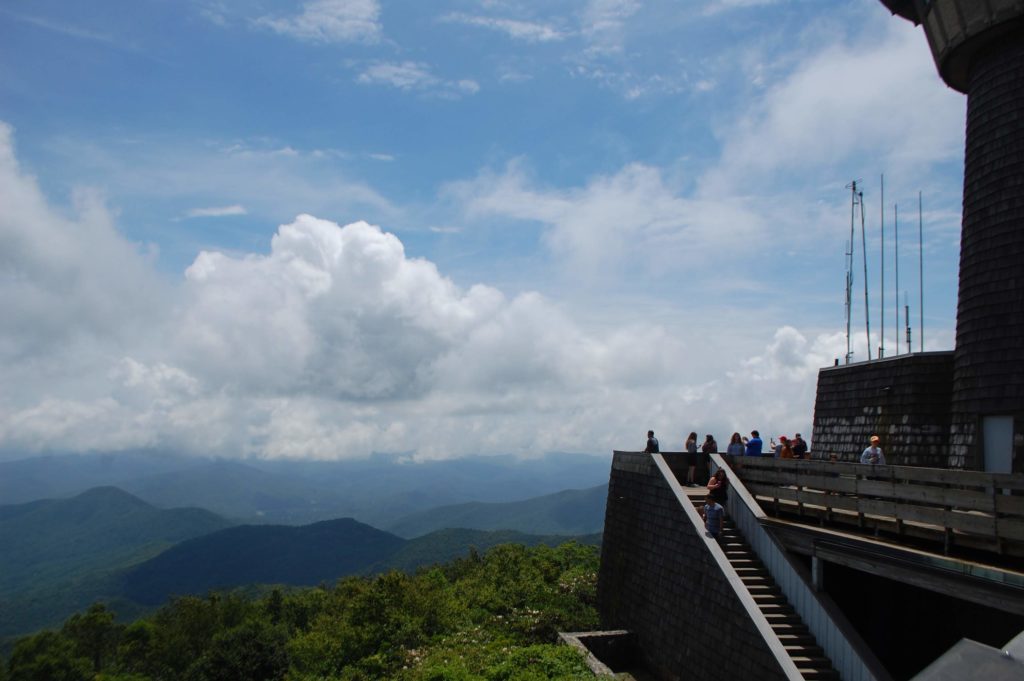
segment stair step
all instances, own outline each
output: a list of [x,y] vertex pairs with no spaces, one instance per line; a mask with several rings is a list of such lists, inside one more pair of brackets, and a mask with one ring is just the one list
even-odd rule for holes
[[788,604],[779,600],[771,602],[758,603],[762,612],[766,614],[775,614],[786,613],[796,616],[796,614]]

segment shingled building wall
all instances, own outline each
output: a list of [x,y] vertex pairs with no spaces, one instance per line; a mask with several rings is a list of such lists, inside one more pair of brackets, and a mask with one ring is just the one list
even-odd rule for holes
[[815,456],[824,457],[836,453],[842,461],[857,461],[871,434],[878,434],[889,464],[940,467],[949,467],[952,377],[954,356],[952,352],[930,352],[905,355],[876,361],[826,368],[819,371],[814,418],[812,444]]
[[1015,416],[1015,434],[1024,431],[1024,29],[1019,29],[991,44],[972,61],[968,94],[963,211],[953,402],[952,452],[954,463],[971,468],[983,468],[983,457],[979,429],[980,419],[987,415]]

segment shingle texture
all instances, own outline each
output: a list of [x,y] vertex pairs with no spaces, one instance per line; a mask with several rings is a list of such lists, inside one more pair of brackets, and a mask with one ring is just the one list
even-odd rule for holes
[[953,357],[953,352],[931,352],[907,355],[883,360],[824,369],[819,372],[812,438],[813,453],[817,458],[836,453],[842,461],[858,461],[872,434],[879,435],[889,464],[943,467],[949,466],[949,444]]
[[995,43],[975,58],[971,68],[968,95],[963,214],[953,396],[953,457],[969,467],[980,467],[982,462],[977,435],[978,417],[986,415],[1016,415],[1019,423],[1024,416],[1024,33],[1018,31]]

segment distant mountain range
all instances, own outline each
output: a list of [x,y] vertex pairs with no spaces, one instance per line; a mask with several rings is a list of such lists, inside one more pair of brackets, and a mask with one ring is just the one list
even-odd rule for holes
[[360,460],[329,462],[195,459],[166,453],[147,452],[112,455],[62,455],[0,462],[0,504],[18,504],[40,499],[72,496],[95,486],[115,485],[160,508],[201,507],[239,523],[304,524],[348,516],[376,527],[387,527],[413,514],[440,506],[478,501],[499,502],[518,501],[563,490],[588,488],[608,481],[609,459],[581,454],[561,453],[524,461],[508,457],[471,457],[454,460],[414,463],[395,456],[376,455]]
[[483,530],[513,530],[533,534],[584,535],[602,532],[608,485],[604,484],[583,490],[567,490],[522,501],[501,503],[472,502],[439,507],[407,516],[388,526],[387,529],[402,537],[416,537],[438,530],[449,528],[459,528]]
[[466,522],[470,510],[496,529],[506,523],[547,528],[539,533],[458,528],[433,531],[410,541],[347,517],[300,526],[266,525],[233,526],[221,516],[196,508],[162,510],[116,487],[97,487],[70,499],[48,500],[0,507],[0,638],[23,634],[45,626],[54,626],[95,600],[106,600],[120,615],[135,616],[177,594],[189,594],[259,584],[311,585],[354,574],[365,574],[394,568],[408,570],[465,555],[472,546],[481,551],[503,542],[558,544],[585,533],[579,540],[598,544],[603,514],[603,486],[587,490],[571,490],[526,502],[455,506],[406,517],[404,527],[428,528],[433,524]]

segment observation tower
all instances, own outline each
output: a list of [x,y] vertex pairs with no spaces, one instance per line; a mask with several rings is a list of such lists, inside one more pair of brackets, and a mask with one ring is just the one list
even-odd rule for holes
[[1024,0],[880,0],[892,12],[923,27],[941,79],[950,87],[967,95],[967,109],[963,207],[956,335],[954,358],[949,459],[949,466],[993,470],[1020,470],[1024,459]]

